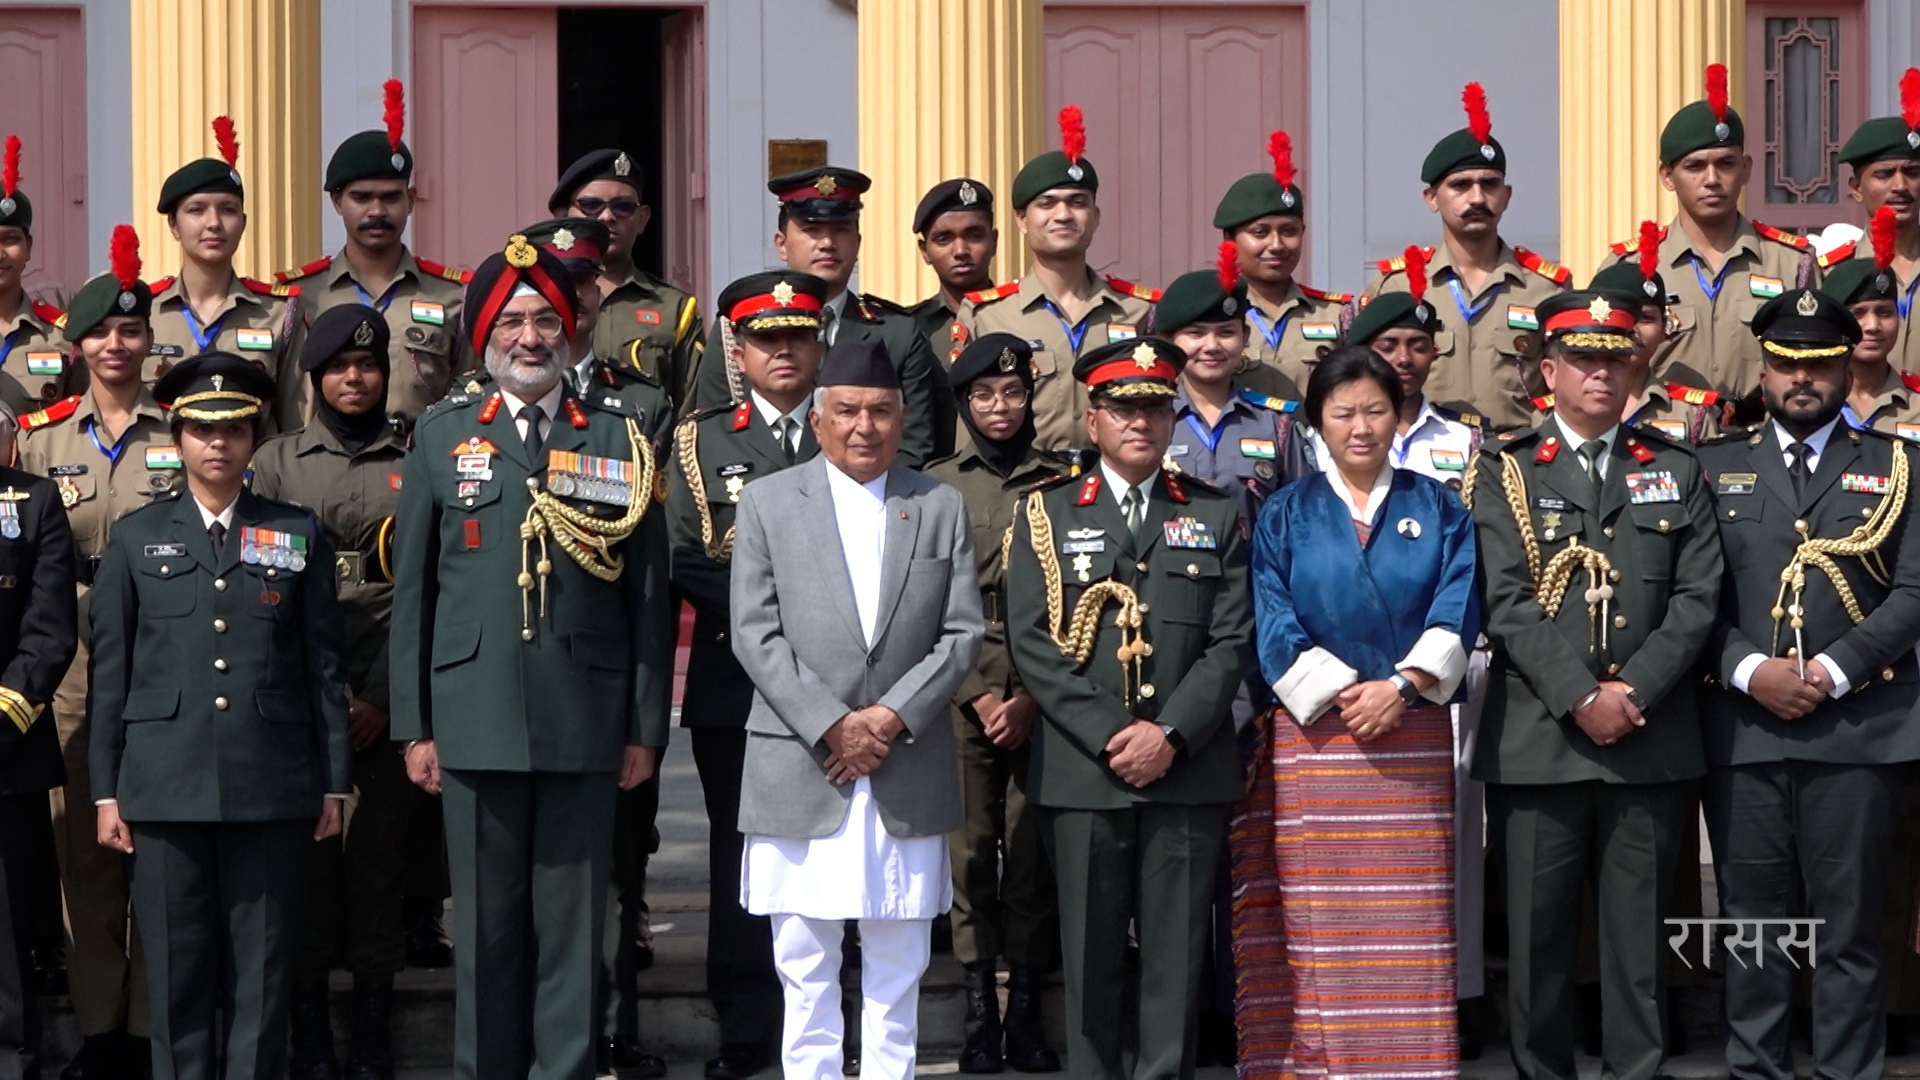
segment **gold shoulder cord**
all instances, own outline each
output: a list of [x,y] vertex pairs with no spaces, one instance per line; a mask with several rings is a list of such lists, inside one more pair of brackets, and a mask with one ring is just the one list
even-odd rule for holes
[[697,455],[697,422],[690,419],[680,424],[675,435],[677,456],[690,489],[699,519],[703,548],[708,558],[721,565],[729,564],[735,536],[735,527],[730,525],[721,539],[716,544],[715,528],[706,493],[703,476]]
[[1472,510],[1478,467],[1481,456],[1481,450],[1475,449],[1469,458],[1460,494],[1462,500],[1467,509]]
[[[614,582],[624,571],[624,558],[610,549],[634,533],[649,506],[655,468],[653,453],[631,417],[625,421],[633,461],[641,468],[631,488],[632,495],[625,513],[618,519],[607,520],[573,509],[539,486],[535,477],[527,479],[533,502],[520,527],[523,565],[517,579],[523,594],[523,641],[534,639],[531,602],[538,572],[539,618],[547,618],[547,582],[553,567],[548,548],[549,536],[585,571],[601,581]],[[538,561],[529,567],[529,551],[536,542],[539,548]]]
[[1589,584],[1583,595],[1589,609],[1590,627],[1589,652],[1607,649],[1610,618],[1610,602],[1614,591],[1609,581],[1613,568],[1605,553],[1581,545],[1577,535],[1568,537],[1568,546],[1556,554],[1542,568],[1541,553],[1528,510],[1525,483],[1519,462],[1513,454],[1502,454],[1502,488],[1515,522],[1526,560],[1529,576],[1534,582],[1537,602],[1550,619],[1557,618],[1575,571],[1586,570]]
[[1858,557],[1871,579],[1884,586],[1890,584],[1891,576],[1879,550],[1902,517],[1908,492],[1910,466],[1906,447],[1896,445],[1889,494],[1881,500],[1867,520],[1844,538],[1820,539],[1810,538],[1805,520],[1794,522],[1803,539],[1781,574],[1781,587],[1771,613],[1774,623],[1773,651],[1777,654],[1782,620],[1789,619],[1798,656],[1806,656],[1802,641],[1804,608],[1801,602],[1809,565],[1821,571],[1832,583],[1850,620],[1856,626],[1865,620],[1857,598],[1832,557]]
[[1135,700],[1134,687],[1142,698],[1153,694],[1142,682],[1142,661],[1152,648],[1143,638],[1143,608],[1134,589],[1119,582],[1104,580],[1084,589],[1071,615],[1069,632],[1064,638],[1061,633],[1064,599],[1062,577],[1054,547],[1053,531],[1041,492],[1033,492],[1027,498],[1025,510],[1030,527],[1030,541],[1045,579],[1049,634],[1064,655],[1078,665],[1086,665],[1098,633],[1101,613],[1108,600],[1119,604],[1116,620],[1121,642],[1115,654],[1123,669],[1123,702],[1131,707]]

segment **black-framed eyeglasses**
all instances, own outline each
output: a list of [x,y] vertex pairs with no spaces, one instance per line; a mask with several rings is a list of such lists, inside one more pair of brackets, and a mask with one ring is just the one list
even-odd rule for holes
[[641,204],[637,199],[623,198],[608,200],[591,197],[582,197],[574,200],[573,208],[585,217],[596,218],[604,211],[611,211],[615,218],[621,220],[631,219],[638,210]]
[[1013,386],[996,391],[990,388],[978,387],[969,391],[967,399],[973,408],[989,411],[998,403],[1010,408],[1017,408],[1027,403],[1031,393],[1023,386]]

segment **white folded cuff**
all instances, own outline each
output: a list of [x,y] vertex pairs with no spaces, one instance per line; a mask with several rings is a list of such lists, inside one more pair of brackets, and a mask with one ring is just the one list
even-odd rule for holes
[[1358,681],[1358,672],[1326,649],[1316,646],[1301,654],[1283,676],[1271,688],[1293,718],[1304,726],[1312,723],[1325,711],[1339,692]]
[[1396,665],[1396,670],[1418,670],[1431,675],[1437,681],[1420,695],[1434,704],[1446,704],[1452,697],[1467,670],[1468,657],[1459,634],[1441,627],[1431,627],[1424,632],[1400,663]]

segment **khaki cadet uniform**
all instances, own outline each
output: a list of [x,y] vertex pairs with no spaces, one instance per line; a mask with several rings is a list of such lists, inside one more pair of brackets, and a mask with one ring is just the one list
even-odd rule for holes
[[694,376],[704,349],[702,321],[696,297],[633,266],[626,279],[604,296],[593,336],[593,352],[611,364],[635,371],[659,384],[682,412],[692,396]]
[[1087,271],[1096,288],[1080,324],[1070,332],[1036,276],[968,294],[957,321],[964,335],[955,345],[991,332],[1010,332],[1027,341],[1034,351],[1033,362],[1037,380],[1031,403],[1037,434],[1036,446],[1046,449],[1085,446],[1086,436],[1083,418],[1090,400],[1084,387],[1071,375],[1075,360],[1098,347],[1145,334],[1161,291]]
[[150,318],[154,341],[142,370],[142,379],[149,387],[170,368],[191,355],[215,349],[234,353],[262,368],[275,380],[277,399],[269,419],[269,430],[292,430],[303,425],[307,379],[298,366],[301,325],[297,304],[302,290],[297,286],[270,284],[235,275],[230,279],[227,298],[215,320],[212,335],[202,347],[189,323],[190,313],[178,277],[167,277],[148,283],[154,299]]
[[[1668,306],[1670,328],[1667,340],[1656,350],[1650,366],[1655,377],[1712,389],[1738,399],[1757,386],[1763,360],[1748,324],[1765,301],[1789,289],[1817,285],[1822,273],[1807,239],[1742,217],[1731,249],[1711,298],[1703,281],[1711,285],[1710,273],[1694,251],[1692,241],[1677,222],[1663,230],[1659,264],[1672,299]],[[1610,245],[1616,262],[1637,261],[1638,239]]]
[[117,459],[110,459],[92,438],[97,413],[91,393],[76,395],[20,419],[19,468],[53,479],[66,509],[74,543],[79,604],[79,651],[54,696],[53,713],[69,781],[52,795],[57,853],[60,857],[71,940],[68,968],[76,1017],[83,1035],[97,1035],[125,1028],[143,1037],[148,1029],[147,986],[138,933],[129,934],[127,870],[122,856],[98,844],[88,756],[90,592],[115,519],[183,486],[183,471],[163,410],[143,388]]
[[69,356],[69,347],[60,334],[66,323],[65,311],[39,298],[23,297],[22,308],[12,321],[0,326],[0,399],[19,416],[85,389],[88,375],[84,364]]
[[1654,431],[1675,443],[1695,445],[1720,434],[1731,405],[1719,392],[1673,383],[1649,381],[1642,404],[1623,420],[1629,427]]
[[1258,393],[1293,401],[1304,400],[1306,385],[1315,363],[1341,344],[1355,312],[1352,294],[1321,291],[1293,282],[1281,306],[1271,311],[1249,292],[1247,310],[1248,345],[1245,354],[1248,365],[1236,378],[1237,384]]
[[[1444,319],[1444,327],[1433,335],[1437,353],[1424,394],[1441,407],[1484,416],[1494,433],[1530,427],[1536,421],[1536,400],[1546,393],[1537,366],[1543,351],[1543,339],[1535,313],[1537,305],[1565,288],[1572,274],[1566,268],[1522,248],[1502,243],[1499,262],[1479,295],[1468,298],[1453,294],[1456,287],[1464,294],[1445,244],[1427,250],[1430,302],[1440,305],[1434,294],[1443,293],[1453,298],[1453,309]],[[1404,256],[1379,261],[1377,275],[1368,288],[1361,305],[1387,291],[1407,292]]]
[[[397,278],[382,297],[368,297],[354,279],[344,251],[274,276],[278,284],[295,292],[302,329],[324,311],[343,304],[361,303],[381,309],[391,331],[391,372],[387,402],[388,412],[416,420],[426,407],[449,393],[455,376],[477,366],[460,330],[462,297],[469,272],[417,257],[410,251],[403,251]],[[282,406],[290,418],[282,427],[288,430],[302,425],[311,414],[310,383],[294,363],[279,388]]]

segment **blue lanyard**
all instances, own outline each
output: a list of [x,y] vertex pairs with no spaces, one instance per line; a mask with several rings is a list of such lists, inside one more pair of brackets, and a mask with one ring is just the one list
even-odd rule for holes
[[1710,282],[1704,272],[1704,264],[1697,255],[1689,255],[1698,283],[1710,304],[1717,300],[1717,294],[1723,286],[1726,273],[1731,267],[1731,257],[1723,264],[1720,271]]
[[15,337],[24,326],[0,336],[0,367],[3,367],[15,344]]
[[1249,316],[1260,330],[1269,349],[1277,349],[1288,323],[1290,316],[1284,314],[1271,324],[1267,322],[1266,318],[1257,307],[1250,304],[1248,310]]
[[400,282],[397,278],[381,296],[378,301],[371,297],[360,285],[357,281],[352,283],[359,299],[364,305],[375,308],[383,314],[387,311],[392,302],[396,288]]
[[1849,427],[1856,430],[1868,430],[1869,424],[1861,421],[1859,417],[1850,404],[1843,405],[1841,414],[1842,418]]
[[217,338],[226,315],[224,314],[203,331],[192,309],[191,303],[183,304],[182,311],[189,330],[195,341],[198,353],[208,352]]
[[89,419],[86,426],[88,435],[93,444],[109,461],[111,465],[116,465],[126,446],[126,436],[132,432],[134,425],[130,424],[111,448],[102,443],[99,437],[97,421]]
[[1051,300],[1043,298],[1043,303],[1047,309],[1059,322],[1069,341],[1071,352],[1077,357],[1084,341],[1088,328],[1084,321],[1077,326],[1069,324],[1065,316]]
[[[1189,412],[1185,418],[1188,425],[1201,439],[1210,454],[1216,451],[1223,431],[1219,428],[1209,430],[1200,419],[1197,413]],[[1223,422],[1227,417],[1227,413],[1223,412],[1222,417]]]
[[[1898,312],[1903,321],[1907,319],[1911,310],[1915,296],[1916,289],[1920,289],[1920,274],[1917,274],[1913,282],[1908,285],[1903,291],[1896,291],[1896,303]],[[0,357],[4,357],[4,353],[0,353]]]
[[1471,304],[1468,299],[1457,275],[1449,277],[1448,284],[1456,305],[1465,322],[1471,323],[1488,309],[1501,291],[1504,283],[1498,284],[1489,289],[1484,299],[1477,305]]

